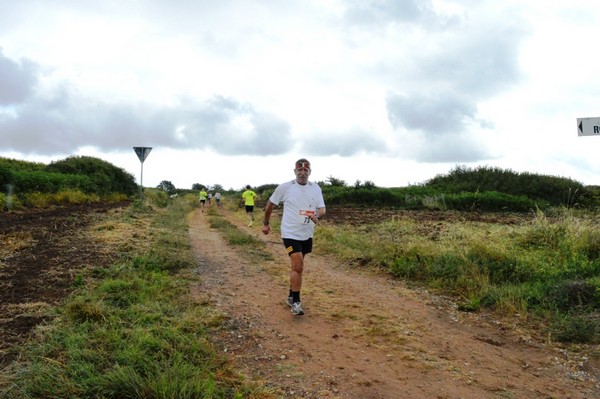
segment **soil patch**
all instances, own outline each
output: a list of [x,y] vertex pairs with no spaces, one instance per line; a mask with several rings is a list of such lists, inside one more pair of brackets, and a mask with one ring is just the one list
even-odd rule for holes
[[114,203],[98,203],[39,210],[20,211],[0,214],[0,368],[12,361],[16,355],[13,347],[24,340],[35,326],[44,321],[39,315],[41,309],[58,304],[69,293],[80,270],[88,266],[100,266],[108,264],[111,260],[109,255],[96,243],[87,237],[85,228],[93,221],[97,220],[109,211],[129,206],[128,201]]

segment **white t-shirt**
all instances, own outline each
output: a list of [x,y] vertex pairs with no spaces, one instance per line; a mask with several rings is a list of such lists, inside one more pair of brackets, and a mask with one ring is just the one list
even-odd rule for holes
[[305,185],[297,184],[296,179],[279,185],[269,199],[273,204],[277,205],[283,202],[283,214],[281,224],[281,237],[303,241],[313,237],[314,229],[314,224],[310,218],[311,215],[317,214],[317,209],[325,207],[321,189],[316,183],[309,182]]

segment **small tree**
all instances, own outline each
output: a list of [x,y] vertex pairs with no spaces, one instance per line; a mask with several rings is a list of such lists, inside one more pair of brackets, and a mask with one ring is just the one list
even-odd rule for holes
[[365,188],[372,189],[377,187],[374,182],[370,181],[371,180],[367,180],[363,183],[363,187]]
[[173,183],[169,181],[164,180],[156,187],[159,189],[168,193],[170,193],[176,190],[176,188]]
[[346,186],[346,182],[344,180],[336,178],[332,176],[330,176],[325,180],[327,181],[329,185],[333,186],[344,187]]

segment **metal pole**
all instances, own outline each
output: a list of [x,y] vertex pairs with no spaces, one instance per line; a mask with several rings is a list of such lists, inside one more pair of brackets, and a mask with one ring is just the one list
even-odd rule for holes
[[141,200],[142,206],[144,201],[143,184],[143,162],[141,162],[141,169],[140,186],[140,194]]

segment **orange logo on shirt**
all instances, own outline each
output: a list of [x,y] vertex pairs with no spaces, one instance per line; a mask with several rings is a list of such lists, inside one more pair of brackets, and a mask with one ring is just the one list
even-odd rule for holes
[[315,214],[315,211],[311,210],[300,210],[299,213],[299,215],[304,216],[309,216],[309,217]]

